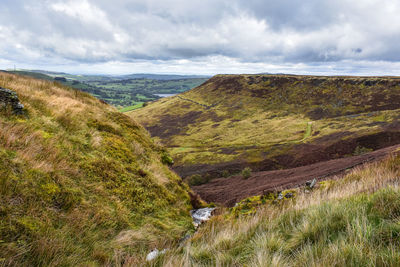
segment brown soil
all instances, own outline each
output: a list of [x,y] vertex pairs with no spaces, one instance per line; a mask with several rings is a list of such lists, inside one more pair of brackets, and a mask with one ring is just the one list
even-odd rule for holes
[[316,178],[320,180],[336,175],[342,174],[347,170],[356,166],[369,162],[380,160],[395,152],[400,146],[396,145],[358,156],[349,157],[321,162],[314,164],[285,170],[265,171],[253,173],[247,180],[243,179],[241,175],[238,175],[227,178],[218,178],[206,184],[192,187],[192,189],[202,197],[205,201],[222,204],[228,206],[232,206],[237,202],[247,197],[262,194],[264,190],[283,189],[291,188],[305,184],[306,181]]

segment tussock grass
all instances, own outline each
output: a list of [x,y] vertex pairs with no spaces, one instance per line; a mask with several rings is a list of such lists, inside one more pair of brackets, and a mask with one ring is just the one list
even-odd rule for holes
[[4,73],[0,73],[0,86],[16,91],[27,112],[27,116],[14,116],[5,112],[0,114],[0,266],[84,266],[121,265],[125,262],[140,265],[148,252],[153,248],[173,243],[193,227],[189,213],[190,203],[187,188],[180,180],[162,161],[165,150],[152,142],[147,132],[133,120],[88,94],[58,84]]
[[400,177],[400,157],[392,157],[383,162],[357,168],[342,179],[323,182],[318,189],[309,193],[301,193],[293,200],[263,206],[253,215],[232,217],[228,211],[214,218],[197,232],[184,248],[172,251],[159,260],[158,264],[164,266],[398,266],[400,258],[398,247],[400,243]]

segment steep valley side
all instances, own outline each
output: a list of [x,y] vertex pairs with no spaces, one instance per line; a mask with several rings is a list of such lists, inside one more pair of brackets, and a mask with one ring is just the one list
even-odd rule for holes
[[[11,90],[2,90],[9,95],[0,99],[0,266],[102,266],[119,265],[142,266],[148,252],[153,248],[175,243],[184,235],[194,230],[189,212],[192,208],[187,187],[175,173],[164,163],[167,151],[154,143],[145,129],[129,117],[122,114],[112,107],[85,93],[56,83],[4,73],[0,73],[0,86]],[[24,107],[21,112],[15,108]]]
[[217,75],[200,86],[182,94],[150,103],[147,107],[130,113],[130,115],[144,125],[153,136],[169,148],[175,161],[174,168],[183,178],[197,174],[215,177],[237,173],[248,166],[255,171],[262,171],[297,167],[328,160],[351,156],[361,152],[379,149],[397,144],[400,140],[399,116],[400,100],[400,80],[396,77],[329,77],[282,75]]

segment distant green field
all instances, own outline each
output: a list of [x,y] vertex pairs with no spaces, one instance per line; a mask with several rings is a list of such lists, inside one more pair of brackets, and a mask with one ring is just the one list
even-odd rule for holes
[[65,81],[58,80],[57,82],[89,93],[122,110],[129,111],[140,107],[136,106],[140,103],[156,100],[160,98],[157,94],[175,94],[187,91],[204,83],[208,78],[200,76],[168,75],[144,74],[135,74],[120,76],[98,75],[77,75],[44,71],[17,70],[15,71],[7,71],[10,73],[22,75],[45,80],[53,81],[57,78],[65,78]]
[[130,106],[126,107],[123,108],[118,111],[122,112],[126,112],[134,110],[142,107],[144,102],[140,102],[135,105]]
[[122,91],[130,91],[145,92],[154,94],[158,94],[179,93],[184,92],[198,86],[203,83],[208,79],[204,78],[194,78],[174,80],[160,80],[144,79],[138,78],[140,79],[133,79],[117,81],[100,81],[88,82],[89,84],[94,86],[99,87],[106,89],[118,89]]

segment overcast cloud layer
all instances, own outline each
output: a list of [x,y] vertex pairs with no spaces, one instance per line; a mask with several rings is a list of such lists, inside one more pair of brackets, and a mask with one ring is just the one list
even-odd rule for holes
[[400,75],[400,2],[393,0],[274,0],[190,0],[62,0],[0,0],[0,68],[8,68],[14,65],[23,68],[37,68],[89,73],[131,73],[136,72],[213,74],[217,73],[272,72],[326,74]]

